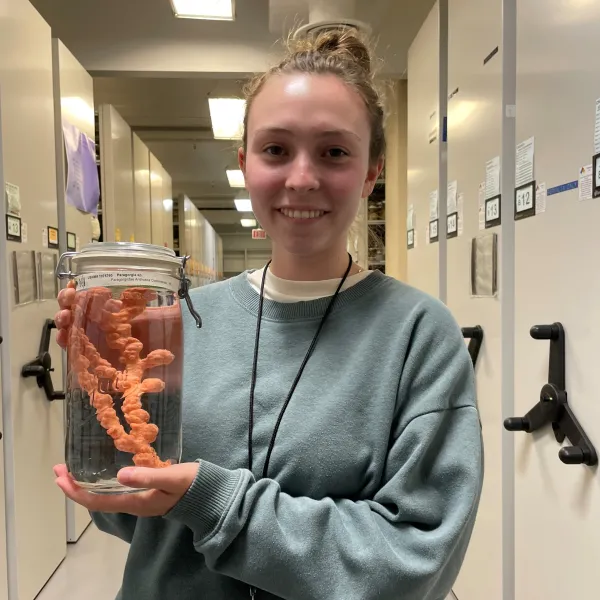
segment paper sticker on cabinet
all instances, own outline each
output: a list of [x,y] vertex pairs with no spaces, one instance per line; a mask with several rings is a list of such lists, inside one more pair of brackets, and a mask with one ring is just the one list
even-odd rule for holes
[[429,199],[429,220],[432,221],[438,218],[438,190],[430,192]]
[[462,235],[464,228],[464,193],[460,192],[457,196],[457,202],[458,224],[458,236]]
[[545,213],[546,209],[547,192],[546,183],[541,183],[536,185],[536,214]]
[[583,201],[592,199],[593,195],[593,165],[588,165],[581,168],[579,174],[579,200]]
[[485,201],[486,183],[482,182],[479,186],[478,197],[479,221],[479,230],[485,230]]
[[500,157],[496,157],[486,163],[486,174],[485,195],[485,199],[489,199],[494,197],[500,195]]
[[447,199],[447,214],[451,214],[457,211],[457,193],[458,185],[457,181],[453,181],[448,184]]
[[27,224],[23,222],[21,224],[21,239],[22,243],[26,244],[28,241],[28,231]]
[[115,231],[115,241],[117,242],[121,242],[121,231],[118,227]]
[[516,176],[515,185],[517,188],[526,184],[534,180],[534,154],[535,138],[532,137],[517,145],[516,152]]
[[414,230],[414,207],[411,203],[408,207],[407,214],[407,231]]
[[44,248],[48,248],[48,232],[47,228],[43,228],[42,233],[42,245]]
[[6,182],[5,184],[6,206],[7,213],[15,216],[19,217],[21,216],[21,212],[20,191],[19,187],[13,184]]

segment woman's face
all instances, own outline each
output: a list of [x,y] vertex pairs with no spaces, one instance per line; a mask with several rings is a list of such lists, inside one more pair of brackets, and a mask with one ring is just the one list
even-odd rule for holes
[[347,233],[356,216],[360,200],[370,195],[383,164],[371,165],[369,160],[370,126],[367,110],[359,94],[334,75],[298,74],[271,76],[253,102],[249,116],[246,153],[240,149],[239,158],[256,217],[278,248],[295,255],[304,256],[345,248]]

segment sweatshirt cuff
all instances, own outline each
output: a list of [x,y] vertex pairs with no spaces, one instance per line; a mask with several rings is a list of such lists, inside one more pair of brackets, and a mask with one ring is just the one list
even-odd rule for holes
[[242,478],[241,470],[234,471],[223,468],[202,460],[199,465],[198,473],[194,481],[186,493],[176,505],[165,515],[166,519],[177,521],[193,530],[197,539],[201,540],[212,533],[218,528],[223,517],[231,505]]

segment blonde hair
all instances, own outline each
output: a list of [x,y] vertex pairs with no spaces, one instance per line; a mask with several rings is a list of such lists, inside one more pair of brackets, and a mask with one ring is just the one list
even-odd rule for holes
[[302,39],[294,39],[293,35],[288,39],[286,56],[278,65],[254,78],[244,89],[246,104],[244,121],[243,146],[246,150],[249,114],[254,100],[270,77],[277,74],[302,73],[322,75],[327,74],[335,75],[360,94],[364,102],[369,116],[371,128],[370,153],[370,163],[375,163],[385,156],[386,146],[384,124],[385,114],[383,97],[375,83],[374,57],[366,40],[354,29],[346,28],[338,30],[322,31],[316,35]]

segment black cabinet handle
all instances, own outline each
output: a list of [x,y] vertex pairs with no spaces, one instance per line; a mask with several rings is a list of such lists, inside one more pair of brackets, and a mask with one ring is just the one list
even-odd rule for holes
[[540,325],[532,327],[530,334],[533,339],[550,341],[549,369],[548,382],[541,389],[539,402],[523,417],[512,417],[504,420],[504,426],[507,431],[516,432],[520,431],[531,433],[550,423],[552,427],[557,442],[562,444],[566,438],[573,446],[560,449],[558,455],[560,460],[565,464],[571,465],[582,464],[594,466],[598,463],[597,452],[577,420],[568,403],[565,382],[565,338],[564,329],[561,323],[555,323],[551,325]]
[[53,372],[51,356],[49,350],[51,335],[51,330],[57,327],[52,319],[47,319],[43,327],[42,332],[38,356],[32,361],[23,366],[21,372],[22,377],[26,378],[31,377],[36,377],[38,386],[44,389],[46,396],[49,401],[66,399],[65,391],[55,391],[53,385],[51,377],[51,372]]
[[471,357],[473,365],[475,368],[484,337],[482,326],[475,326],[473,327],[466,327],[462,328],[463,337],[470,340],[468,347],[468,351]]

